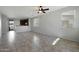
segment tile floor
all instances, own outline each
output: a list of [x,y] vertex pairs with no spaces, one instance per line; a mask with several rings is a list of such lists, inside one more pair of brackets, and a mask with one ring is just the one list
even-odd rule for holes
[[16,33],[13,31],[8,32],[7,34],[3,35],[1,39],[0,40],[0,51],[3,52],[79,52],[79,43],[77,42],[72,41],[64,39],[59,39],[59,37],[57,41],[57,37],[53,37],[42,34],[32,32],[28,32]]

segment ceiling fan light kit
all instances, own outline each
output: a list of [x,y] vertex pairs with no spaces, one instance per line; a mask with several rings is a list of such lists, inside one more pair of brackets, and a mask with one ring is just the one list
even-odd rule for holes
[[42,11],[38,11],[38,13],[42,13]]

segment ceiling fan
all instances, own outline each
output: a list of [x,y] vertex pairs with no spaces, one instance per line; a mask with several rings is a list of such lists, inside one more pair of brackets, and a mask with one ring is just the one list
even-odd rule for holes
[[47,13],[44,11],[48,11],[50,9],[48,8],[44,9],[43,6],[39,6],[37,14],[38,13]]

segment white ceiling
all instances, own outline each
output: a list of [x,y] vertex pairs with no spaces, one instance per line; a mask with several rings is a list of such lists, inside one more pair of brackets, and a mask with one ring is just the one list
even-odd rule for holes
[[[38,7],[36,6],[0,6],[0,12],[4,14],[10,18],[31,18],[39,15],[41,14],[38,14],[36,10],[37,10]],[[51,10],[47,11],[47,13],[53,11],[66,7],[64,6],[44,6],[44,8],[49,8]]]

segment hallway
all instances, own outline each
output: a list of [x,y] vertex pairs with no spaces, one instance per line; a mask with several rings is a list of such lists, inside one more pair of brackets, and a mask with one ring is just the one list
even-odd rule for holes
[[[0,41],[0,51],[3,52],[64,52],[62,51],[67,52],[78,52],[79,50],[79,43],[64,39],[59,39],[58,43],[57,41],[56,43],[55,41],[56,41],[56,37],[53,37],[38,33],[32,32],[24,32],[20,33],[22,32],[18,33],[14,32],[15,31],[11,31],[9,32],[5,35],[3,35],[2,39]],[[54,42],[55,42],[54,46],[53,44]]]

